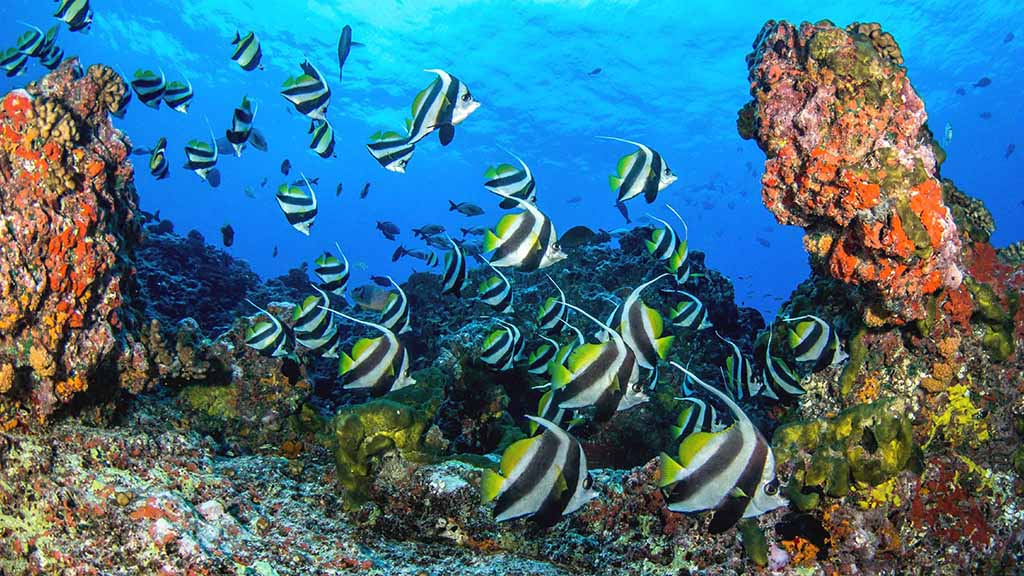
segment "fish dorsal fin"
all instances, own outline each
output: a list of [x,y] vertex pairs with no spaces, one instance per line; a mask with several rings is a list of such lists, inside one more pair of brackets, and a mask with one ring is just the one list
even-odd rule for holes
[[518,441],[510,445],[503,454],[501,461],[501,472],[503,476],[508,477],[517,464],[523,457],[529,449],[539,437],[530,437]]
[[688,467],[695,457],[714,437],[724,432],[719,432],[713,433],[700,431],[689,435],[681,442],[678,450],[679,462],[683,467]]
[[481,503],[485,504],[495,499],[500,493],[506,479],[489,468],[484,468],[481,478]]
[[522,219],[524,213],[518,213],[516,214],[507,214],[500,219],[495,229],[497,236],[501,239],[505,239],[509,231],[516,223]]
[[363,357],[380,339],[380,337],[372,339],[368,338],[363,338],[356,342],[357,343],[353,346],[352,357],[357,360]]
[[568,362],[569,370],[575,373],[584,367],[595,361],[603,350],[605,344],[590,344],[588,343],[576,348],[569,357]]
[[513,166],[506,163],[502,163],[497,166],[496,171],[496,176],[503,176],[515,173],[518,170]]

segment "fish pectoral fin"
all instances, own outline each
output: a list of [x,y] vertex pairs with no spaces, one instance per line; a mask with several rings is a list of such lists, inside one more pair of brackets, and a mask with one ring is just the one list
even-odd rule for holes
[[499,474],[488,468],[484,468],[481,479],[481,503],[485,504],[495,499],[499,494],[504,483],[505,479]]
[[665,359],[669,350],[671,346],[674,341],[675,336],[668,336],[655,340],[655,347],[658,357],[662,359]]
[[500,238],[488,229],[485,233],[483,244],[483,251],[488,252],[495,250],[499,246],[500,242]]
[[748,498],[750,497],[741,487],[737,486],[730,491],[729,495],[734,498]]
[[677,478],[685,469],[682,465],[663,451],[660,455],[660,474],[659,487],[665,487],[675,483]]
[[354,364],[353,358],[342,351],[339,366],[339,374],[345,374],[351,369]]
[[564,388],[572,380],[572,374],[565,366],[558,364],[549,366],[552,380],[552,390],[558,390]]

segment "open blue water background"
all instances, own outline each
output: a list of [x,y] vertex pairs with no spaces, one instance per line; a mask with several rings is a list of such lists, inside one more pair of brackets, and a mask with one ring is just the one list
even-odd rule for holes
[[[142,207],[172,220],[179,234],[194,228],[219,245],[221,226],[230,222],[237,234],[231,254],[246,260],[264,277],[281,274],[340,242],[353,265],[353,286],[363,283],[371,273],[404,276],[422,263],[408,258],[393,265],[389,257],[396,247],[373,228],[377,220],[392,220],[402,228],[401,243],[420,249],[410,229],[431,222],[449,227],[494,225],[502,213],[482,185],[485,168],[510,159],[498,146],[513,150],[529,164],[537,178],[539,203],[561,233],[577,223],[610,230],[624,225],[606,181],[618,159],[633,148],[594,138],[609,135],[641,141],[658,150],[680,178],[649,208],[638,198],[628,204],[635,219],[648,211],[667,218],[664,201],[676,206],[689,223],[691,248],[706,251],[709,265],[729,275],[736,282],[737,300],[770,314],[808,271],[799,228],[778,226],[759,198],[762,151],[736,134],[736,112],[749,98],[745,57],[765,20],[877,21],[899,41],[913,84],[925,101],[936,134],[949,122],[955,133],[942,174],[987,204],[997,219],[996,247],[1024,238],[1024,77],[1024,4],[1016,2],[848,1],[643,2],[398,0],[321,1],[217,0],[165,1],[92,0],[96,18],[88,34],[61,31],[58,43],[85,65],[102,61],[129,77],[137,68],[164,69],[170,81],[184,75],[193,83],[196,95],[188,115],[151,109],[134,100],[125,119],[114,121],[137,146],[149,147],[166,135],[172,177],[158,182],[148,174],[147,157],[134,157]],[[365,151],[366,137],[380,128],[401,131],[413,97],[434,78],[424,68],[443,68],[464,81],[483,106],[458,128],[454,143],[442,149],[434,136],[420,144],[405,175],[387,172]],[[270,140],[269,153],[247,149],[242,158],[221,157],[222,186],[215,190],[184,168],[183,145],[192,138],[209,139],[206,118],[221,137],[234,109],[246,94],[260,104],[255,123]],[[279,94],[280,86],[306,56],[325,73],[334,92],[328,116],[337,132],[336,158],[323,160],[308,150],[307,122]],[[319,178],[320,212],[309,238],[288,226],[273,197],[277,185],[301,173]],[[0,7],[0,45],[7,49],[25,29],[20,20],[45,29],[56,23],[54,1],[5,0]],[[262,40],[264,71],[245,72],[230,60],[234,30],[255,30]],[[339,84],[335,44],[345,23],[366,47],[353,49]],[[448,211],[448,200],[477,202],[488,212],[473,219]],[[44,70],[33,60],[24,76],[0,79],[3,93],[42,75]],[[278,171],[285,157],[295,167],[288,178]],[[993,80],[987,88],[971,87],[983,75]],[[357,197],[365,181],[372,183],[367,199]],[[1007,159],[1003,155],[1011,142],[1020,148]],[[247,185],[257,192],[254,200],[242,193]],[[343,195],[335,197],[337,181],[345,183]]]

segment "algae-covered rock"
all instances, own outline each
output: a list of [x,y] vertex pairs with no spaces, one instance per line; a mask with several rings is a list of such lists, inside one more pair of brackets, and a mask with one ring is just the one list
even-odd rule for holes
[[860,487],[873,486],[885,481],[906,467],[913,450],[912,424],[905,416],[893,414],[887,402],[876,402],[855,406],[831,419],[792,423],[781,427],[774,434],[772,443],[776,459],[781,467],[789,467],[793,475],[785,492],[799,509],[815,508],[820,501],[819,493],[835,497],[845,496],[853,485]]

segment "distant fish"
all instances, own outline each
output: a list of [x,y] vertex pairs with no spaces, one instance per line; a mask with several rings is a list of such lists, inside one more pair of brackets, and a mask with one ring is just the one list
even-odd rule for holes
[[992,84],[992,80],[988,77],[983,76],[977,81],[972,86],[977,88],[990,86]]
[[1015,37],[1013,32],[1008,32],[1004,38],[1003,43],[1008,43],[1014,40]]
[[69,30],[73,32],[79,31],[85,29],[92,23],[93,17],[93,13],[88,0],[60,0],[57,11],[54,16],[63,21],[69,26]]
[[14,77],[24,73],[28,59],[28,55],[18,51],[18,48],[10,48],[0,56],[0,67],[2,67],[7,77]]
[[187,114],[188,108],[192,101],[194,96],[193,88],[190,82],[186,79],[184,82],[174,81],[167,84],[162,96],[164,103],[170,108],[182,114]]
[[813,362],[816,370],[831,366],[835,366],[848,358],[847,354],[843,351],[834,328],[826,321],[816,316],[808,314],[800,316],[782,319],[787,323],[796,323],[795,327],[790,328],[790,346],[797,361],[802,362]]
[[17,39],[16,46],[17,51],[31,57],[41,57],[48,48],[45,44],[45,33],[38,27],[28,24],[23,24],[30,28]]
[[234,242],[234,230],[230,224],[226,224],[220,228],[222,236],[222,242],[225,247],[231,247]]
[[453,201],[449,200],[450,208],[449,206],[449,211],[456,211],[466,216],[472,217],[484,214],[484,210],[480,207],[474,204],[467,202],[456,203]]
[[340,334],[335,324],[333,315],[328,312],[327,308],[330,304],[329,298],[326,292],[313,285],[318,294],[308,296],[293,308],[292,327],[297,343],[310,350],[318,356],[326,358],[339,358],[337,347],[340,342]]
[[319,122],[312,120],[310,126],[309,133],[313,135],[309,146],[316,154],[322,158],[328,158],[334,156],[335,139],[334,130],[330,123],[326,120]]
[[381,312],[379,321],[381,325],[399,334],[403,334],[410,331],[410,312],[408,302],[406,295],[400,286],[389,275],[385,278],[395,288],[396,292],[390,293]]
[[509,446],[503,454],[499,473],[485,467],[481,481],[482,503],[495,501],[493,513],[496,522],[502,522],[528,515],[542,526],[551,525],[576,511],[598,494],[593,490],[593,479],[588,470],[586,456],[579,442],[551,421],[539,417],[527,416],[534,423],[539,424],[543,431],[540,435],[521,440]]
[[962,87],[958,87],[955,91],[957,95],[961,96],[965,96],[967,92],[966,93],[966,89]]
[[776,400],[785,400],[795,398],[805,394],[805,390],[801,385],[800,378],[788,365],[783,359],[772,354],[771,348],[774,331],[774,326],[769,326],[769,335],[765,350],[762,378],[765,383],[763,395]]
[[439,235],[437,236],[428,236],[423,239],[426,244],[431,247],[440,250],[448,250],[449,244],[447,240]]
[[391,287],[391,282],[388,276],[383,276],[371,275],[370,278],[371,281],[378,286],[385,287]]
[[1015,149],[1015,145],[1014,143],[1010,143],[1007,147],[1004,155],[1004,159],[1007,159],[1014,153]]
[[251,71],[257,68],[262,70],[261,61],[262,55],[261,46],[258,38],[253,31],[247,32],[244,36],[240,36],[240,32],[236,31],[234,38],[231,43],[236,47],[230,59],[237,62],[240,67],[246,71]]
[[513,312],[513,294],[511,285],[507,277],[498,269],[491,266],[496,275],[488,277],[479,285],[478,292],[479,299],[490,306],[494,311],[500,314],[508,314]]
[[[484,175],[488,180],[483,184],[488,190],[499,195],[522,199],[532,203],[536,203],[536,183],[531,171],[524,161],[514,154],[508,153],[518,161],[522,169],[505,163],[494,166],[488,168]],[[513,200],[506,198],[498,205],[503,209],[511,209],[516,207],[517,203]]]
[[762,246],[768,248],[766,247],[771,247],[771,242],[767,239],[763,237],[758,236],[757,238],[756,236],[756,241]]
[[272,357],[282,357],[293,353],[294,349],[293,334],[274,315],[250,301],[246,300],[255,308],[268,317],[270,321],[257,321],[247,328],[244,335],[245,344],[264,355]]
[[533,204],[525,200],[508,196],[502,196],[514,200],[525,211],[515,214],[508,214],[499,221],[494,231],[488,231],[484,236],[483,248],[485,252],[493,252],[489,262],[498,267],[511,267],[526,272],[548,267],[566,258],[557,242],[557,235],[551,220]]
[[326,112],[330,103],[331,93],[330,89],[319,70],[307,60],[300,65],[303,73],[297,76],[290,77],[284,82],[281,92],[282,96],[294,105],[296,111],[314,120],[326,121]]
[[261,180],[260,185],[261,188],[266,186],[266,185],[268,181],[268,177],[264,176]]
[[482,236],[486,233],[487,229],[485,226],[478,226],[480,227],[463,228],[459,228],[464,238],[468,236]]
[[252,187],[250,186],[245,186],[244,191],[245,196],[248,198],[252,199],[256,198],[256,194]]
[[567,204],[579,204],[582,200],[582,196],[574,196],[567,200]]
[[979,117],[982,119],[988,120],[992,118],[992,113],[988,111],[984,111],[979,114]]
[[389,240],[394,241],[401,232],[399,227],[395,223],[388,221],[377,221],[376,228]]
[[354,345],[351,356],[342,352],[340,364],[341,381],[345,390],[366,390],[375,396],[380,396],[388,392],[414,385],[417,381],[408,374],[409,365],[408,352],[395,333],[382,325],[358,319],[329,308],[329,311],[349,321],[371,327],[381,332],[382,336],[372,339],[363,338]]
[[444,265],[442,271],[442,294],[452,294],[459,297],[468,277],[467,265],[461,248],[449,236],[448,240],[451,245],[451,249],[445,254]]
[[412,229],[414,236],[426,239],[426,238],[438,235],[445,232],[445,227],[437,224],[428,224],[418,228]]
[[226,138],[235,152],[236,157],[240,157],[243,149],[252,134],[252,125],[255,117],[256,111],[248,97],[243,97],[241,104],[233,110],[232,125],[230,129],[226,131]]
[[457,78],[440,69],[430,69],[424,71],[435,73],[438,77],[426,88],[415,97],[412,107],[412,118],[406,122],[407,136],[402,136],[394,132],[383,132],[379,131],[372,136],[367,148],[373,157],[387,170],[404,174],[407,165],[413,154],[416,144],[437,130],[440,143],[445,146],[451,142],[455,134],[455,127],[480,106],[480,102],[475,100],[467,86]]
[[360,193],[359,198],[364,200],[367,196],[370,188],[371,183],[370,182],[366,182]]
[[272,252],[272,258],[276,258],[278,255],[278,246],[276,245],[274,245]]
[[[183,168],[194,171],[204,181],[208,179],[218,161],[219,151],[216,142],[216,138],[210,128],[211,143],[196,139],[189,141],[185,147],[186,163]],[[215,177],[219,184],[219,172]]]
[[670,511],[691,513],[706,510],[715,510],[709,528],[712,533],[723,533],[743,518],[754,517],[786,505],[787,501],[778,494],[778,482],[775,475],[775,459],[769,444],[743,411],[733,400],[677,364],[672,364],[686,374],[706,392],[716,397],[728,407],[734,417],[734,423],[724,430],[716,432],[698,432],[685,437],[679,447],[677,459],[662,452],[660,482]]
[[343,192],[343,182],[339,181],[336,187],[336,197],[340,197],[340,196]]
[[643,195],[647,203],[653,203],[659,192],[677,180],[677,176],[673,173],[659,153],[644,145],[636,142],[614,137],[599,137],[608,140],[617,141],[637,146],[638,150],[621,158],[618,163],[616,174],[609,177],[609,183],[612,190],[617,192],[616,202],[623,203],[639,195]]
[[595,244],[600,244],[611,240],[611,236],[606,232],[602,231],[596,232],[585,226],[579,225],[571,228],[562,234],[559,238],[559,245],[563,251],[568,251],[581,246]]
[[953,138],[953,128],[950,122],[947,122],[944,129],[943,141],[944,145],[948,146],[952,142]]
[[321,281],[321,288],[334,294],[339,296],[343,296],[346,290],[350,275],[349,263],[337,243],[334,243],[339,253],[340,259],[329,252],[325,252],[314,261],[314,272]]
[[166,149],[167,143],[166,138],[161,137],[150,153],[149,166],[150,172],[157,180],[161,180],[167,178],[169,174],[169,164],[166,158]]
[[158,109],[160,105],[162,97],[166,88],[165,78],[162,70],[159,75],[151,71],[139,69],[135,73],[131,85],[139,99],[145,105],[154,109]]
[[437,256],[434,252],[419,250],[408,250],[403,246],[399,246],[392,255],[392,261],[395,262],[407,255],[423,261],[428,267],[436,267],[439,261]]
[[525,343],[520,330],[514,325],[498,319],[494,319],[500,327],[488,335],[483,342],[480,357],[482,362],[499,371],[507,371],[513,368],[515,361],[521,356]]
[[713,327],[708,316],[708,310],[701,300],[694,295],[683,290],[663,290],[662,293],[668,293],[681,295],[684,299],[670,309],[669,317],[673,325],[698,330],[703,330]]
[[351,48],[355,46],[363,46],[363,44],[351,41],[351,35],[352,31],[350,25],[345,25],[342,30],[339,39],[337,51],[339,64],[339,82],[342,81],[342,77],[343,69]]
[[589,76],[594,76],[598,75],[602,72],[602,68],[598,67],[599,68],[595,68],[588,73]]
[[277,201],[289,224],[298,231],[307,236],[310,234],[310,229],[314,222],[318,212],[318,205],[315,191],[307,180],[306,190],[286,184],[280,186],[276,195]]
[[313,177],[306,180],[302,179],[302,178],[295,180],[290,184],[293,186],[300,186],[307,182],[314,186],[319,185],[320,177]]
[[286,176],[290,173],[291,165],[290,160],[286,159],[281,163],[280,169],[281,173]]

